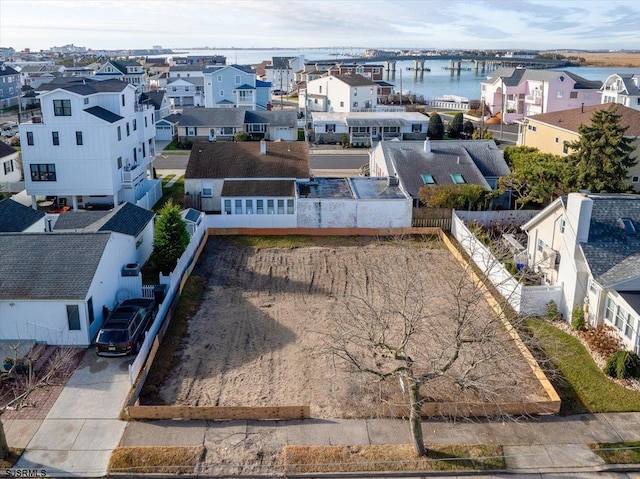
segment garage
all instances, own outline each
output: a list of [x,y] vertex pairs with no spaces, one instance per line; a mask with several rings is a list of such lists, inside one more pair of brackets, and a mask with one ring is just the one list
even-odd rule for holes
[[272,140],[274,141],[279,139],[287,141],[293,141],[297,138],[294,137],[294,130],[288,127],[273,127],[273,133]]
[[181,116],[178,114],[172,114],[156,122],[156,141],[172,141],[177,135],[177,122]]

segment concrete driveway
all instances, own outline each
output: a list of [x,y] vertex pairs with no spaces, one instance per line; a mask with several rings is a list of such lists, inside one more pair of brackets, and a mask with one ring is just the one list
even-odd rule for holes
[[85,477],[100,477],[105,475],[112,450],[117,447],[127,424],[118,418],[130,389],[128,367],[133,357],[115,358],[106,358],[98,357],[93,350],[88,350],[81,362],[48,414],[26,446],[25,451],[14,469],[25,469],[45,471],[47,476],[60,477],[78,476]]

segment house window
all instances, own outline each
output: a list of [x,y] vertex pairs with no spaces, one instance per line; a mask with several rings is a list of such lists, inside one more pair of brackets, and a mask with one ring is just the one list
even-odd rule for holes
[[344,107],[344,101],[340,101],[340,107]]
[[555,137],[554,141],[557,145],[559,142],[559,138],[557,137]]
[[5,175],[14,171],[14,169],[13,160],[9,160],[3,163],[4,170],[4,173]]
[[133,131],[136,131],[137,129],[137,123],[136,119],[133,119]]
[[56,173],[55,164],[30,164],[31,180],[35,182],[44,181],[56,181]]
[[632,179],[632,183],[636,183],[640,182],[640,177],[638,176],[633,176]]
[[539,252],[543,252],[543,251],[547,246],[545,242],[543,240],[539,239],[538,238],[537,245],[537,251]]
[[287,214],[294,214],[294,200],[292,199],[287,199]]
[[284,214],[284,199],[278,199],[277,202],[278,210],[278,214]]
[[316,99],[314,99],[314,104],[318,104],[318,100]]
[[134,165],[138,164],[137,163],[137,151],[135,147],[133,149],[133,153]]
[[224,202],[224,213],[230,215],[231,213],[231,200],[227,199],[225,199]]
[[117,126],[117,137],[118,141],[121,141],[122,137],[121,132],[121,126]]
[[145,128],[148,126],[147,117],[144,117]]
[[195,128],[193,127],[188,127],[187,130],[187,136],[195,136]]
[[146,145],[143,141],[142,146],[142,152],[143,158],[146,158]]
[[431,185],[435,184],[435,181],[432,175],[430,174],[421,174],[423,182],[426,185]]
[[71,100],[53,100],[54,110],[54,116],[71,116]]
[[124,93],[121,97],[122,106],[124,107],[125,105],[125,97]]
[[236,85],[240,85],[241,81],[241,76],[239,75],[235,75],[235,83]]
[[76,138],[76,144],[79,145],[83,145],[83,140],[82,131],[77,131],[75,132]]
[[236,215],[240,215],[243,214],[243,204],[242,206],[243,200],[241,199],[236,199],[235,202],[235,207],[234,212]]
[[59,132],[55,131],[52,131],[52,141],[54,146],[58,146],[60,144],[59,141]]
[[612,298],[608,298],[606,299],[605,310],[605,318],[611,323],[613,323],[615,314],[615,303],[610,299]]
[[569,149],[569,143],[566,141],[564,141],[563,144],[563,154],[567,154]]
[[466,183],[466,182],[461,174],[451,174],[452,181],[456,184],[462,184]]
[[353,102],[353,107],[358,107],[358,102],[356,101]]
[[231,127],[225,127],[221,128],[221,134],[224,135],[230,136],[234,134],[234,129]]
[[576,91],[571,91],[570,94],[570,99],[577,99],[578,95],[578,92]]
[[325,130],[327,133],[331,132],[335,132],[336,128],[336,125],[334,124],[326,124],[325,126]]
[[202,197],[206,197],[209,198],[213,196],[212,189],[212,184],[210,183],[203,183],[202,186]]
[[418,133],[422,131],[422,125],[420,124],[412,124],[412,132],[414,133]]
[[260,199],[259,199],[257,200],[256,201],[256,213],[259,214],[264,214],[264,200]]
[[319,88],[319,92],[321,95],[322,91],[322,85],[320,85]]
[[122,157],[118,157],[117,160],[117,168],[120,169],[122,168]]
[[217,76],[217,81],[220,82],[222,81],[222,76],[220,75]]
[[267,214],[274,214],[274,200],[270,199],[268,200],[267,201]]
[[354,88],[354,95],[352,96],[356,97],[358,92],[357,93],[357,88]]
[[563,217],[560,221],[559,229],[561,234],[564,234],[566,226],[566,221]]
[[245,202],[246,214],[253,214],[253,200],[251,199],[247,199]]
[[224,96],[224,90],[220,90],[219,95],[220,96]]
[[68,324],[68,329],[71,331],[77,331],[81,330],[80,322],[79,309],[78,305],[66,305]]
[[83,100],[84,104],[85,105],[89,104],[89,100],[88,98],[84,98]]
[[91,297],[87,302],[88,315],[89,325],[91,325],[94,321],[95,317],[94,316],[93,301]]
[[130,136],[130,129],[129,122],[126,122],[126,132],[127,136]]
[[34,144],[34,141],[33,132],[27,132],[27,144],[31,146],[35,145]]
[[558,91],[557,92],[556,98],[558,99],[562,99],[564,96],[564,91],[560,90]]

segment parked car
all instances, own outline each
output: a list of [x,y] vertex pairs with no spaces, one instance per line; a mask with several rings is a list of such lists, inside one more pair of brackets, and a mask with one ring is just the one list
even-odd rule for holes
[[15,123],[5,123],[1,128],[1,135],[8,138],[13,136],[18,133],[19,129],[18,130],[18,125]]
[[145,334],[149,329],[156,314],[156,304],[154,299],[136,298],[123,301],[109,314],[98,334],[96,341],[96,354],[107,356],[122,356],[138,352],[144,340]]

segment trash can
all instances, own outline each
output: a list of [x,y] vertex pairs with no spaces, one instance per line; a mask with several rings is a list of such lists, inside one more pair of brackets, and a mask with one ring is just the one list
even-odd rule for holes
[[155,301],[157,305],[161,304],[166,296],[168,289],[168,285],[164,284],[159,284],[154,286],[153,293]]

